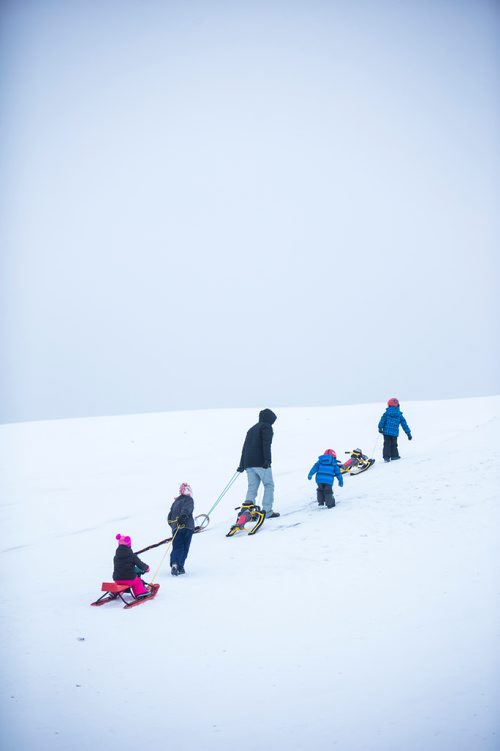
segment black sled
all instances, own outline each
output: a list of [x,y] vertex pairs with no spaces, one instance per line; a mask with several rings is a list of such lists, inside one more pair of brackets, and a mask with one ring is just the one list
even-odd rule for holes
[[355,450],[345,452],[351,456],[347,461],[340,465],[340,470],[342,474],[346,474],[357,475],[367,470],[375,463],[375,459],[371,459],[362,453],[361,449],[353,449]]
[[[240,512],[237,518],[236,523],[232,525],[226,537],[232,537],[238,532],[242,531],[247,533],[249,536],[255,534],[262,525],[265,519],[266,515],[264,511],[262,511],[260,507],[249,502],[250,503],[244,503],[235,509]],[[246,526],[247,524],[254,525],[249,528]]]

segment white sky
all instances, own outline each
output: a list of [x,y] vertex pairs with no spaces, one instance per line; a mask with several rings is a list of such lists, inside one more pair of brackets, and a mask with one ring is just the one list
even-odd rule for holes
[[209,2],[60,2],[4,2],[0,8],[0,75],[1,421],[204,407],[336,404],[385,400],[394,394],[403,400],[478,395],[499,392],[498,323],[499,6],[493,2]]

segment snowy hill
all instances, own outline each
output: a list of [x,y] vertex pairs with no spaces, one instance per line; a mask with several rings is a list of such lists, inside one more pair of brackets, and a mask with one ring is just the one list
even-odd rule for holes
[[[383,465],[376,426],[385,406],[378,404],[324,408],[278,409],[272,457],[279,519],[268,520],[255,537],[224,537],[247,490],[245,476],[240,477],[213,513],[208,530],[194,538],[184,577],[172,578],[166,561],[157,576],[161,587],[157,599],[127,612],[117,603],[91,609],[102,582],[111,578],[116,533],[130,534],[136,550],[166,537],[168,508],[182,480],[192,484],[197,514],[208,510],[236,469],[245,432],[256,420],[258,410],[198,411],[6,425],[0,428],[2,590],[1,595],[2,720],[3,750],[171,748],[177,751],[253,751],[259,749],[369,751],[488,751],[500,748],[499,587],[500,397],[402,404],[415,440],[400,437],[401,462]],[[330,511],[315,506],[315,486],[306,473],[327,446],[341,452],[359,446],[378,460],[372,469],[357,477],[346,477],[343,489],[334,488],[338,506]],[[141,556],[155,570],[165,551],[164,545]]]

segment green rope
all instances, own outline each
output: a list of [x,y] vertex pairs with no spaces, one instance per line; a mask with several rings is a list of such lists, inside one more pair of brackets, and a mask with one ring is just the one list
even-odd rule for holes
[[235,473],[226,485],[216,500],[211,508],[207,513],[206,516],[210,517],[210,515],[234,483],[240,473],[236,471]]

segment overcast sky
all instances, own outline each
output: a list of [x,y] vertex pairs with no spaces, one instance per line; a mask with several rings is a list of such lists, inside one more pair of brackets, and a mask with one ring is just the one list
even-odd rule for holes
[[312,405],[455,397],[499,393],[499,58],[500,4],[480,0],[350,1],[134,2],[106,0],[23,1],[0,4],[0,122],[1,422],[204,407]]

